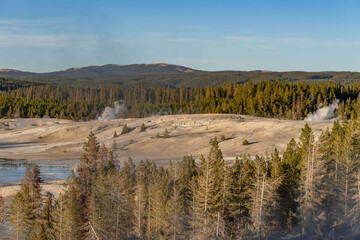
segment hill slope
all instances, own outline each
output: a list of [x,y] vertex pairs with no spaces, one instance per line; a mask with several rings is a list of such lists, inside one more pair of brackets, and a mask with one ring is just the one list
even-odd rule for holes
[[121,65],[109,64],[101,66],[91,66],[75,68],[71,68],[66,70],[44,73],[40,73],[24,72],[16,70],[10,69],[0,69],[0,76],[4,77],[15,78],[26,78],[30,77],[34,78],[51,77],[71,77],[75,78],[82,77],[92,77],[115,76],[137,75],[146,74],[164,74],[183,73],[187,73],[198,72],[200,71],[189,68],[181,66],[162,63],[156,64],[141,64]]
[[121,65],[109,64],[101,66],[91,66],[79,68],[71,68],[66,70],[46,73],[39,73],[25,72],[9,69],[0,69],[0,77],[12,78],[40,82],[48,84],[79,86],[87,86],[91,85],[96,86],[107,84],[114,84],[126,86],[132,86],[141,84],[146,87],[166,86],[177,87],[183,86],[188,87],[199,86],[206,87],[212,85],[217,86],[228,82],[237,83],[244,83],[250,81],[257,82],[269,80],[274,81],[278,79],[284,82],[298,82],[321,83],[328,82],[343,85],[350,85],[355,81],[360,80],[360,72],[336,72],[332,71],[324,72],[304,72],[300,71],[284,72],[258,71],[219,71],[213,72],[196,70],[188,67],[162,63],[156,64],[143,64]]
[[[191,154],[198,159],[202,154],[206,156],[209,150],[209,140],[215,137],[220,139],[223,134],[225,138],[219,145],[226,160],[231,162],[236,157],[242,154],[261,155],[272,153],[275,147],[283,154],[287,144],[292,138],[298,139],[305,122],[301,121],[281,120],[251,117],[240,115],[210,114],[195,114],[191,115],[177,115],[157,116],[140,119],[118,119],[107,122],[90,121],[86,122],[74,122],[66,120],[50,119],[0,119],[0,154],[2,158],[36,160],[78,160],[83,150],[82,146],[91,130],[100,142],[104,143],[109,149],[115,142],[116,148],[114,152],[119,160],[125,160],[131,156],[135,162],[148,159],[159,163],[168,164],[170,160],[180,160],[183,156]],[[317,138],[323,130],[333,127],[331,122],[319,122],[310,124]],[[121,133],[124,123],[131,129],[128,134],[120,135],[114,138],[114,132]],[[156,138],[156,134],[163,135],[166,128],[169,132],[169,138]],[[139,128],[144,123],[147,128],[145,132],[139,132]],[[246,146],[241,145],[245,138],[251,143]]]

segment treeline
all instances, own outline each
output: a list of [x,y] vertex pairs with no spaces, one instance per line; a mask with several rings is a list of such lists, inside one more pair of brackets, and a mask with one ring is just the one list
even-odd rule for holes
[[[85,86],[101,86],[105,84],[118,85],[129,87],[133,87],[140,84],[146,87],[160,87],[164,86],[177,87],[183,86],[188,87],[202,86],[200,87],[219,86],[228,83],[245,83],[251,81],[258,83],[262,81],[276,81],[277,79],[283,82],[306,82],[312,84],[331,82],[342,85],[351,85],[354,80],[360,80],[360,72],[303,72],[299,71],[291,72],[249,71],[240,71],[194,72],[179,73],[178,70],[165,72],[158,69],[151,70],[147,67],[139,69],[132,69],[131,71],[117,69],[116,65],[112,70],[106,67],[84,68],[81,70],[51,73],[45,74],[36,74],[23,72],[7,73],[1,72],[0,76],[5,77],[23,79],[27,81],[41,82],[48,85]],[[88,71],[86,74],[83,70]],[[164,70],[166,68],[160,67]]]
[[28,88],[28,87],[44,85],[43,83],[29,81],[21,80],[6,78],[1,78],[0,76],[0,91],[7,91],[22,88]]
[[192,156],[185,156],[183,160],[166,168],[157,165],[153,162],[141,161],[137,166],[130,159],[119,166],[115,160],[111,151],[100,145],[93,134],[89,135],[78,170],[70,176],[65,185],[65,189],[56,200],[49,194],[45,200],[41,193],[39,170],[36,165],[33,170],[28,169],[20,190],[15,197],[6,213],[0,199],[0,224],[7,215],[12,237],[24,239],[256,239],[268,237],[278,239],[285,234],[304,239],[332,239],[336,238],[355,239],[360,238],[360,170],[359,166],[360,130],[358,123],[351,121],[341,125],[336,121],[332,129],[322,133],[320,137],[316,138],[308,124],[303,129],[298,143],[292,138],[281,158],[276,148],[271,156],[261,157],[240,156],[232,165],[226,165],[216,138],[210,141],[210,153],[196,162]]
[[105,86],[98,88],[78,88],[62,86],[42,86],[18,89],[11,91],[0,92],[0,109],[1,117],[41,117],[45,115],[56,118],[63,118],[77,120],[86,120],[93,119],[102,112],[105,106],[111,106],[116,100],[126,104],[128,111],[121,117],[144,117],[156,114],[207,113],[223,113],[242,114],[265,117],[270,117],[290,119],[304,119],[308,113],[315,111],[321,103],[324,107],[337,99],[341,100],[337,113],[345,119],[356,118],[360,115],[360,102],[359,97],[360,87],[355,83],[351,86],[341,86],[334,84],[328,84],[312,85],[304,83],[287,83],[266,81],[259,83],[229,84],[218,87],[212,87],[205,88],[199,87],[187,88],[183,87],[177,88],[164,87],[154,88],[146,88],[139,86],[132,88],[123,88],[119,86]]

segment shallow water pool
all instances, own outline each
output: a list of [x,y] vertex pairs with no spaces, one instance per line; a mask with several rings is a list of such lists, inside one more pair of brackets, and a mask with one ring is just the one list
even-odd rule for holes
[[8,185],[21,182],[25,174],[25,171],[28,166],[32,167],[36,162],[40,167],[41,177],[44,181],[59,180],[63,180],[67,178],[70,174],[72,170],[76,168],[79,163],[77,162],[50,161],[41,161],[35,162],[37,161],[16,160],[0,159],[0,185]]

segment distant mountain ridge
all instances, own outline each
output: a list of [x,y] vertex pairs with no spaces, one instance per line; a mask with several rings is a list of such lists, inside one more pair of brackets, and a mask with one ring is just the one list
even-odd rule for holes
[[11,69],[0,69],[0,77],[15,78],[42,77],[92,77],[109,76],[113,77],[118,76],[152,74],[171,74],[188,73],[201,72],[201,71],[177,65],[162,63],[158,63],[154,64],[138,64],[124,65],[108,64],[101,66],[90,66],[74,68],[70,68],[65,70],[43,73],[25,72],[17,70]]
[[[164,63],[158,63],[154,64],[138,64],[124,65],[108,64],[101,66],[91,66],[71,68],[64,70],[45,73],[24,72],[12,69],[0,69],[0,78],[9,79],[16,79],[29,82],[25,84],[56,85],[79,86],[100,86],[112,84],[130,87],[141,85],[145,87],[192,87],[197,86],[201,87],[214,86],[219,86],[228,83],[235,83],[240,84],[248,82],[274,81],[279,80],[283,82],[333,83],[344,85],[350,85],[360,81],[360,72],[338,71],[309,72],[301,71],[296,71],[282,72],[259,70],[249,71],[203,71],[190,68],[183,66]],[[13,84],[14,80],[8,80]]]

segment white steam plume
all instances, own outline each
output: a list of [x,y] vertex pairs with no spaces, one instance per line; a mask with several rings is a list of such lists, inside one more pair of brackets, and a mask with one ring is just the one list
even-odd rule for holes
[[329,120],[335,117],[335,110],[339,108],[338,102],[339,104],[339,99],[335,99],[332,104],[328,105],[329,106],[322,107],[322,104],[320,104],[318,109],[315,113],[311,113],[303,120],[310,122],[318,122],[322,121]]
[[114,102],[114,108],[110,107],[109,106],[105,108],[100,117],[98,117],[98,121],[101,122],[105,122],[110,121],[114,119],[120,115],[118,114],[125,113],[126,113],[126,108],[124,104],[122,104],[120,105],[118,101]]

